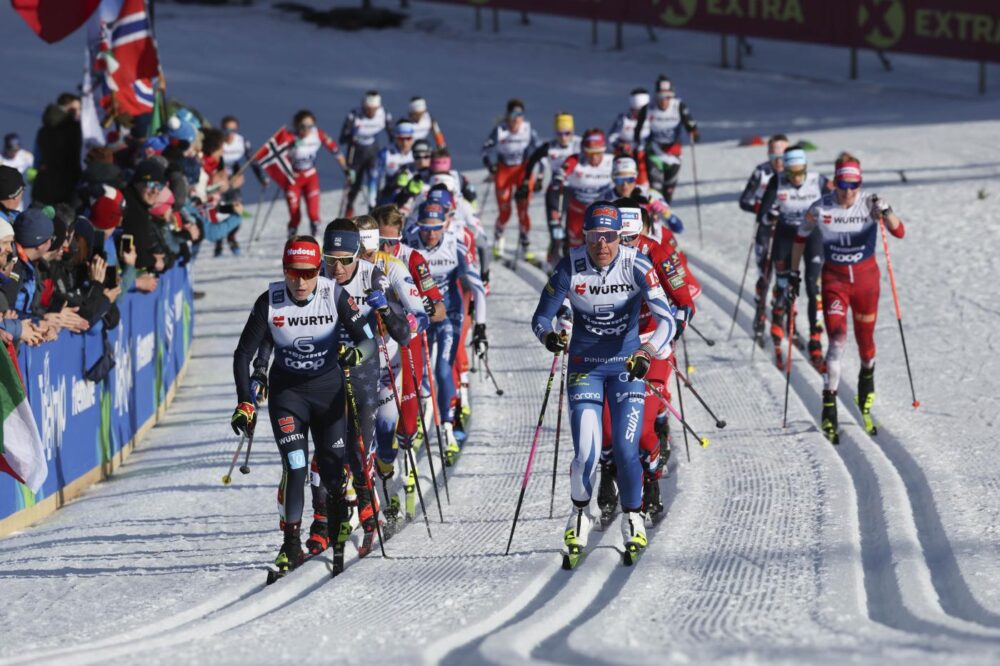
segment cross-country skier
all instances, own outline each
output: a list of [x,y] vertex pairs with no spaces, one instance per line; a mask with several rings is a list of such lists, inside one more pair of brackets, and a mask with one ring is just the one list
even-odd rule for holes
[[[562,203],[559,188],[554,187],[556,174],[560,172],[563,163],[568,157],[579,154],[581,147],[581,137],[574,133],[574,117],[565,111],[555,114],[555,134],[554,138],[536,148],[529,158],[526,169],[527,173],[533,173],[535,166],[543,159],[547,160],[550,171],[550,182],[545,194],[546,219],[548,223],[550,242],[547,259],[550,265],[554,265],[562,254],[565,234],[562,224]],[[529,188],[527,183],[521,183],[514,197],[527,197]]]
[[[642,468],[639,457],[639,441],[643,416],[645,389],[641,381],[648,372],[654,357],[668,349],[676,327],[666,296],[650,261],[635,249],[620,246],[621,217],[617,206],[602,200],[590,205],[584,215],[585,246],[572,249],[557,265],[544,288],[532,320],[533,332],[551,353],[566,351],[567,338],[553,330],[553,320],[567,296],[574,316],[570,346],[568,395],[575,455],[570,468],[572,509],[564,534],[568,566],[574,566],[582,554],[592,522],[589,507],[602,440],[601,415],[606,395],[611,406],[612,444],[618,475],[622,513],[622,533],[630,564],[647,544],[642,509]],[[644,343],[640,342],[638,328],[640,308],[644,300],[657,322],[655,333]]]
[[[783,171],[770,179],[761,201],[758,221],[762,226],[767,225],[769,237],[774,224],[771,256],[776,278],[772,306],[771,336],[775,347],[775,363],[780,368],[784,367],[781,343],[787,323],[787,303],[784,298],[787,285],[793,243],[807,210],[829,189],[826,176],[808,170],[806,151],[797,144],[784,150]],[[823,261],[822,241],[819,231],[814,230],[808,239],[806,249],[805,285],[808,302],[807,308],[810,333],[808,348],[811,362],[821,373],[823,361],[821,338],[822,330],[818,321],[818,282]],[[764,325],[763,318],[759,316],[755,323],[755,335],[760,335]],[[758,308],[758,315],[762,314],[762,308]]]
[[410,99],[408,107],[408,119],[414,126],[414,140],[433,140],[436,148],[446,148],[446,142],[442,131],[436,120],[431,116],[425,99],[419,96],[415,96]]
[[365,93],[360,108],[354,109],[346,116],[340,134],[340,143],[348,148],[349,179],[351,183],[347,196],[345,217],[353,217],[354,202],[364,187],[367,192],[366,200],[370,209],[375,207],[377,191],[377,161],[380,148],[377,142],[378,135],[384,132],[388,139],[392,140],[392,115],[383,108],[380,94],[374,90],[370,90]]
[[645,162],[645,153],[643,146],[649,136],[649,126],[644,123],[639,137],[635,136],[642,110],[648,107],[650,97],[647,89],[639,87],[632,90],[629,95],[629,109],[617,116],[608,133],[608,142],[617,157],[625,156],[634,157],[638,164],[638,183],[643,184],[648,183]]
[[412,146],[414,142],[414,125],[407,120],[401,120],[395,124],[394,139],[395,145],[383,148],[379,153],[376,167],[378,187],[378,202],[382,204],[392,202],[397,189],[397,177],[408,164],[412,164],[414,160]]
[[903,238],[905,231],[903,223],[886,200],[861,189],[862,178],[860,160],[844,152],[835,162],[834,192],[825,194],[809,208],[797,233],[792,251],[788,287],[788,300],[794,299],[799,293],[801,278],[799,267],[809,241],[816,232],[821,236],[825,260],[822,269],[822,291],[823,311],[829,343],[827,354],[821,425],[826,436],[834,443],[839,442],[836,398],[841,372],[841,360],[847,340],[847,310],[851,309],[854,331],[861,361],[857,395],[866,429],[874,435],[876,429],[869,414],[874,400],[875,327],[880,289],[880,273],[875,256],[879,221],[883,221],[895,237]]
[[[345,393],[340,365],[354,366],[377,353],[373,334],[349,293],[328,279],[320,276],[321,247],[312,236],[295,236],[286,243],[283,253],[284,281],[273,282],[255,303],[234,354],[234,373],[238,402],[230,423],[237,434],[253,435],[256,419],[254,393],[270,394],[270,421],[282,461],[282,478],[278,489],[280,524],[285,538],[274,563],[282,574],[297,566],[303,558],[300,534],[308,456],[307,436],[311,432],[320,478],[330,497],[329,515],[340,515],[344,502],[344,463],[360,468],[356,447],[346,446]],[[255,372],[253,387],[248,366],[261,345],[273,346],[276,357],[268,376]],[[342,345],[337,328],[342,327],[352,345]]]
[[[517,188],[523,183],[528,183],[527,196],[517,200],[516,204],[519,227],[519,241],[523,257],[530,262],[534,260],[534,254],[530,249],[530,217],[528,212],[534,176],[526,170],[526,163],[538,142],[538,137],[531,124],[524,116],[524,103],[517,98],[508,100],[505,119],[493,128],[482,147],[482,157],[483,163],[495,179],[495,190],[498,213],[494,235],[494,257],[499,258],[504,250],[503,233],[511,214],[511,198]],[[496,152],[496,163],[489,157]]]
[[477,268],[470,257],[472,253],[462,236],[448,226],[448,210],[438,202],[427,201],[419,208],[417,225],[407,234],[407,243],[426,257],[433,278],[444,299],[447,315],[443,321],[432,324],[428,332],[428,345],[438,345],[433,371],[437,389],[438,407],[447,439],[447,456],[452,462],[461,449],[453,431],[456,418],[453,402],[458,390],[454,373],[454,366],[465,313],[465,305],[459,285],[461,279],[472,292],[474,324],[472,343],[477,353],[484,353],[488,347],[486,328],[486,291]]
[[301,214],[301,199],[305,197],[307,212],[311,226],[312,236],[316,235],[320,219],[320,187],[316,161],[320,148],[324,147],[332,153],[343,170],[347,171],[347,164],[336,142],[324,131],[316,126],[316,119],[312,111],[302,110],[294,114],[293,123],[296,136],[294,144],[288,152],[288,158],[296,174],[294,180],[285,192],[289,215],[288,232],[289,236],[297,235]]
[[573,248],[583,245],[583,215],[590,203],[612,197],[613,184],[612,179],[612,167],[615,157],[606,151],[606,139],[603,131],[597,128],[591,128],[584,133],[582,141],[582,152],[571,156],[564,161],[559,172],[555,173],[550,188],[563,197],[564,202],[562,206],[566,215],[566,247]]
[[[645,107],[645,113],[640,112],[637,133],[637,144],[645,146],[645,157],[650,186],[662,194],[667,203],[671,202],[680,171],[682,146],[681,141],[681,129],[686,130],[695,144],[700,139],[697,124],[684,101],[677,97],[672,82],[666,77],[661,75],[656,82],[655,95],[655,105]],[[648,129],[648,139],[640,139]]]
[[739,206],[743,210],[754,214],[756,227],[754,249],[759,275],[756,285],[756,298],[759,305],[765,297],[770,281],[770,267],[765,266],[770,245],[771,231],[775,228],[756,223],[764,194],[770,181],[775,174],[780,174],[784,168],[784,152],[789,143],[786,134],[774,134],[768,141],[767,146],[768,160],[757,165],[751,175],[739,199]]

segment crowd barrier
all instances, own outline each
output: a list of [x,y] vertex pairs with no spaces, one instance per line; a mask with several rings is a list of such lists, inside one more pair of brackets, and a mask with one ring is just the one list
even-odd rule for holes
[[[161,418],[186,370],[194,322],[193,293],[187,267],[175,267],[163,274],[154,293],[127,293],[117,300],[122,319],[117,327],[104,333],[95,329],[84,334],[62,333],[57,340],[34,347],[21,346],[19,360],[27,396],[40,433],[48,466],[48,477],[37,495],[5,473],[0,475],[0,536],[19,530],[53,512],[95,482],[105,479],[123,462],[141,436]],[[115,366],[104,379],[96,383],[85,379],[84,373],[105,355],[105,349],[113,351]]]

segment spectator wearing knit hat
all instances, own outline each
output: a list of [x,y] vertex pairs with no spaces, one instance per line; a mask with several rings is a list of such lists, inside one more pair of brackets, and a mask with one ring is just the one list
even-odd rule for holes
[[0,169],[0,219],[12,224],[17,216],[23,201],[24,181],[20,172],[10,166],[2,165]]
[[168,249],[150,213],[151,207],[155,205],[166,182],[166,174],[161,158],[151,158],[142,161],[137,165],[129,185],[124,192],[125,206],[124,219],[122,225],[123,232],[133,236],[137,255],[135,266],[138,272],[161,273],[169,267]]
[[14,301],[14,309],[21,315],[25,317],[36,314],[35,305],[38,286],[38,277],[37,262],[43,257],[50,247],[54,231],[53,221],[40,209],[30,208],[18,215],[13,224],[15,244],[19,259],[15,272],[19,283],[16,297]]

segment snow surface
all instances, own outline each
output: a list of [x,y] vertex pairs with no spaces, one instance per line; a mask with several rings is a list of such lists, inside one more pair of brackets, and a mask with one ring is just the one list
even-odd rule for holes
[[[0,542],[0,663],[286,663],[290,662],[501,663],[998,663],[1000,657],[1000,469],[993,435],[1000,398],[996,294],[1000,160],[997,93],[974,95],[975,64],[894,56],[895,73],[880,72],[872,54],[862,54],[863,80],[845,82],[847,55],[842,50],[758,41],[744,73],[717,69],[717,38],[662,30],[655,45],[637,28],[626,28],[627,51],[608,51],[609,30],[592,49],[586,22],[533,16],[527,28],[505,13],[501,34],[472,32],[472,11],[419,3],[408,26],[398,32],[343,33],[319,29],[265,6],[213,9],[158,3],[159,39],[173,94],[192,101],[213,119],[235,110],[257,142],[304,105],[332,132],[363,90],[378,86],[395,112],[417,91],[426,95],[463,167],[477,166],[479,144],[508,96],[521,95],[544,138],[552,112],[573,110],[579,127],[608,126],[630,89],[669,71],[705,129],[697,152],[704,248],[699,245],[689,152],[674,207],[688,225],[682,241],[705,288],[695,324],[718,342],[713,348],[688,335],[693,382],[730,426],[719,432],[691,398],[684,402],[694,428],[712,438],[708,449],[693,446],[689,464],[676,427],[670,477],[662,483],[668,512],[637,568],[620,567],[618,529],[593,536],[597,549],[579,570],[569,575],[557,568],[569,480],[559,474],[554,519],[548,518],[555,421],[552,406],[510,557],[502,556],[548,369],[548,354],[533,339],[527,325],[543,275],[531,267],[493,269],[490,360],[506,395],[474,376],[475,416],[470,443],[450,478],[451,502],[432,539],[415,523],[387,543],[390,561],[371,555],[331,582],[324,562],[313,562],[280,584],[264,589],[262,566],[279,546],[273,493],[280,470],[275,450],[263,437],[253,452],[253,472],[226,488],[219,482],[236,444],[227,423],[232,404],[231,353],[253,299],[275,275],[284,214],[276,211],[264,240],[247,258],[200,259],[194,276],[201,291],[191,369],[168,414],[116,475],[38,526]],[[726,339],[752,226],[735,199],[764,149],[735,147],[734,138],[783,130],[816,143],[812,164],[828,173],[837,151],[850,148],[864,163],[867,187],[888,199],[907,224],[906,239],[891,244],[920,409],[913,410],[886,276],[876,335],[879,436],[870,439],[857,425],[853,394],[858,361],[850,344],[841,392],[842,445],[833,449],[816,430],[821,379],[796,355],[787,429],[780,425],[785,379],[759,350],[751,365],[746,297],[732,341]],[[32,136],[42,104],[75,81],[80,64],[79,36],[47,49],[0,6],[0,58],[14,63],[0,110],[0,128]],[[337,208],[338,192],[323,197],[326,218]],[[559,467],[568,462],[569,435],[562,433]],[[538,196],[532,214],[543,219]]]

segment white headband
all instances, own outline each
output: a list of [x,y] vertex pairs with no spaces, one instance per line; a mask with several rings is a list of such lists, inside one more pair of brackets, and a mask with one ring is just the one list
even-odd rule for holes
[[369,252],[378,250],[379,246],[379,229],[365,229],[359,231],[362,246],[364,250]]

